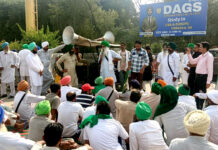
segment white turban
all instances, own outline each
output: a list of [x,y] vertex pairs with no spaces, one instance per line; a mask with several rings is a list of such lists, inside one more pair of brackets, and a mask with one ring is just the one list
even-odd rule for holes
[[199,98],[201,99],[205,99],[209,98],[213,103],[218,104],[218,90],[211,90],[213,91],[209,91],[206,95],[206,93],[198,93],[194,94]]
[[218,90],[213,90],[207,93],[208,98],[213,102],[213,103],[218,104]]
[[199,110],[195,110],[191,112],[186,115],[184,119],[184,124],[187,130],[191,133],[200,135],[204,136],[206,134],[210,124],[210,118],[206,112]]
[[49,46],[49,42],[47,41],[44,42],[43,41],[41,45],[42,47],[43,48],[47,46]]

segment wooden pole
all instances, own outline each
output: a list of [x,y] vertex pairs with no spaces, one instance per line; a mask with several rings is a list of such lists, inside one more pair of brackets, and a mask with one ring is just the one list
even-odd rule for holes
[[35,23],[36,18],[35,11],[35,5],[34,0],[25,0],[25,9],[26,25],[26,31],[31,31],[36,30],[36,23],[35,25],[36,21]]

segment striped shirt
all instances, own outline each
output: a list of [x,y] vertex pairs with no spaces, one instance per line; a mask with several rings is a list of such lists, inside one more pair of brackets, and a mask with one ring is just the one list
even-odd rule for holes
[[76,97],[76,102],[80,103],[84,109],[85,108],[86,108],[92,105],[92,104],[95,100],[94,96],[86,94],[81,94]]

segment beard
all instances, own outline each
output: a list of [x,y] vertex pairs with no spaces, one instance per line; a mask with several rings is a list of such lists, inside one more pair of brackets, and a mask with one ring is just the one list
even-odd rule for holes
[[69,54],[72,55],[74,54],[74,51],[69,51]]
[[104,56],[106,56],[109,49],[109,47],[106,47],[102,49],[102,52]]
[[34,54],[38,54],[36,53],[38,52],[33,50],[32,53]]

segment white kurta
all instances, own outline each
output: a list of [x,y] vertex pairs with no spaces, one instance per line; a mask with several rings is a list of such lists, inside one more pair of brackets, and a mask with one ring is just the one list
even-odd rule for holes
[[44,70],[42,69],[44,68],[42,63],[38,55],[37,54],[33,54],[32,52],[27,56],[26,60],[28,64],[29,73],[31,84],[31,85],[38,86],[42,86],[43,82],[43,76],[40,76],[39,72]]
[[28,64],[27,64],[26,60],[27,56],[31,53],[31,51],[26,49],[22,49],[24,50],[19,51],[18,55],[20,59],[20,66],[19,64],[20,74],[22,76],[29,76]]
[[52,70],[51,67],[51,58],[52,54],[57,52],[64,48],[65,44],[61,45],[57,47],[52,49],[48,49],[48,51],[45,51],[42,49],[39,50],[38,53],[37,53],[40,58],[41,62],[42,62],[44,67],[43,74],[43,80],[48,80],[53,79],[53,77],[51,71]]
[[121,124],[117,121],[113,119],[98,119],[98,124],[91,128],[90,125],[87,125],[84,130],[84,140],[89,140],[90,144],[91,147],[95,150],[123,150],[121,146],[118,142],[118,137],[120,137],[125,140],[126,139],[128,138],[128,134]]
[[183,65],[182,70],[182,83],[188,85],[188,79],[189,73],[187,73],[184,69],[184,68],[188,68],[189,70],[189,67],[187,65],[189,61],[188,56],[186,53],[183,57],[182,64]]
[[157,63],[159,63],[158,70],[158,76],[164,77],[163,76],[164,70],[163,65],[163,61],[168,54],[167,52],[163,52],[163,51],[159,53],[157,57]]
[[157,121],[151,120],[144,120],[146,121],[141,121],[133,123],[130,124],[130,131],[129,135],[130,139],[130,150],[168,150],[168,147],[165,142],[162,136],[162,130],[160,126]]
[[155,120],[159,122],[161,127],[163,124],[164,126],[164,130],[166,134],[167,138],[166,143],[169,145],[172,139],[173,140],[175,138],[184,138],[188,136],[188,133],[186,129],[185,130],[184,121],[184,117],[190,112],[196,109],[196,108],[193,107],[184,103],[178,102],[175,108],[170,111],[166,113],[156,117]]
[[196,102],[194,97],[193,96],[189,96],[181,95],[183,96],[179,96],[178,102],[182,102],[187,104],[191,106],[196,108]]
[[178,80],[179,75],[180,63],[180,59],[179,55],[175,52],[171,53],[173,54],[169,54],[169,63],[172,70],[174,74],[174,76],[170,70],[169,66],[168,65],[168,55],[164,58],[163,63],[163,71],[164,69],[163,73],[164,71],[162,78],[163,76],[164,81],[169,85],[177,86],[178,81],[177,79],[174,83],[173,81],[173,77],[176,77]]
[[[33,116],[35,115],[35,111],[31,106],[32,103],[36,103],[35,104],[43,100],[45,100],[45,96],[37,96],[30,93],[27,93],[20,105],[18,111],[18,112],[20,115],[21,120],[28,120]],[[19,92],[15,95],[14,102],[14,111],[17,107],[17,106],[25,92],[21,91],[17,91]]]
[[14,82],[15,78],[15,68],[11,68],[11,65],[15,65],[17,68],[19,64],[19,59],[16,53],[11,51],[8,51],[6,55],[5,51],[1,51],[0,54],[0,67],[3,67],[3,69],[1,73],[1,82],[4,83],[9,83]]
[[80,95],[82,91],[82,90],[79,89],[71,86],[61,86],[61,102],[67,101],[66,96],[68,92],[74,92],[77,94],[75,95]]
[[210,105],[212,106],[207,106],[209,107],[205,108],[205,112],[209,115],[211,120],[209,129],[208,130],[207,134],[206,136],[209,141],[213,143],[218,145],[218,114],[217,116],[218,112],[218,105]]
[[34,141],[27,139],[21,137],[19,133],[5,132],[0,132],[0,149],[3,150],[30,150],[33,146],[35,143]]
[[204,137],[196,136],[190,136],[186,138],[182,138],[180,140],[179,138],[172,141],[170,146],[169,149],[170,150],[217,150],[218,148],[218,146],[212,143],[207,141]]
[[[121,59],[121,56],[117,53],[112,50],[108,50],[108,52],[106,56],[107,56],[108,60],[107,61],[106,57],[103,57],[101,64],[100,74],[103,78],[104,80],[107,77],[113,77],[114,81],[114,83],[118,81],[117,80],[114,72],[114,67],[113,60],[114,58]],[[101,52],[99,56],[99,62],[100,60]]]
[[58,108],[58,120],[57,122],[61,123],[64,127],[64,129],[62,135],[64,137],[72,137],[74,135],[78,128],[78,121],[80,116],[82,119],[84,111],[82,107],[79,103],[75,102],[66,101],[62,103],[61,103]]

